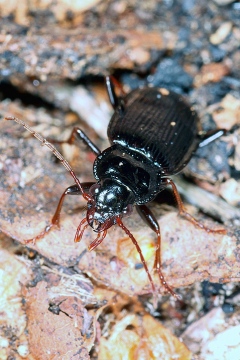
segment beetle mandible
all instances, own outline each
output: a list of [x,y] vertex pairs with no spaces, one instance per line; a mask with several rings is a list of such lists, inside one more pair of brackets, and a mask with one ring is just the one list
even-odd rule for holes
[[[101,152],[80,128],[74,128],[70,137],[66,142],[73,143],[75,137],[83,141],[96,156],[93,167],[93,172],[96,182],[81,183],[69,164],[54,146],[22,121],[14,117],[6,117],[5,120],[14,120],[34,135],[42,144],[47,146],[69,171],[75,181],[74,185],[68,187],[62,195],[50,225],[42,232],[34,238],[24,241],[27,243],[34,242],[42,238],[51,230],[54,225],[60,226],[60,214],[65,196],[70,195],[82,195],[87,202],[87,210],[86,217],[80,222],[75,235],[75,242],[80,241],[87,226],[91,226],[94,232],[98,234],[95,240],[89,245],[89,250],[95,249],[104,239],[109,228],[114,225],[118,225],[130,237],[136,248],[149,279],[153,291],[155,294],[155,285],[141,250],[135,238],[123,223],[122,219],[131,213],[135,205],[141,217],[156,234],[157,238],[154,267],[164,288],[177,299],[178,296],[167,283],[162,272],[161,257],[161,241],[160,228],[157,220],[146,204],[153,200],[166,186],[170,185],[178,205],[180,215],[191,221],[194,225],[208,232],[225,233],[225,229],[209,229],[186,212],[176,186],[169,176],[179,173],[187,164],[198,147],[204,146],[224,134],[224,130],[215,130],[201,135],[198,128],[199,122],[197,114],[180,95],[164,88],[147,87],[134,90],[126,95],[121,86],[113,77],[107,76],[106,81],[107,90],[114,112],[108,127],[108,136],[110,143],[110,147]],[[122,94],[118,97],[115,90],[116,86],[120,88]]]

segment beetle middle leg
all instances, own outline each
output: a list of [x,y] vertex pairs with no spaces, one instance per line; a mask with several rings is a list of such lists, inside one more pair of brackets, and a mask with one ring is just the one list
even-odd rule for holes
[[184,217],[196,226],[210,233],[216,233],[225,234],[227,230],[223,229],[211,229],[202,224],[201,222],[197,220],[185,210],[182,200],[176,186],[173,181],[169,178],[168,179],[164,179],[166,180],[166,184],[171,185],[175,199],[176,199],[179,210],[179,214]]
[[[51,223],[39,234],[35,237],[24,241],[26,244],[30,243],[34,243],[39,240],[43,238],[46,234],[50,232],[51,229],[55,226],[60,227],[60,215],[64,200],[67,195],[82,195],[82,194],[77,185],[72,185],[65,189],[60,199],[54,215],[52,218]],[[95,183],[93,182],[86,182],[81,184],[84,191],[88,191],[90,187]]]
[[161,238],[160,227],[156,218],[151,211],[146,205],[137,205],[136,207],[139,214],[146,224],[156,233],[157,237],[156,253],[155,254],[154,269],[158,274],[160,280],[162,284],[167,291],[168,292],[178,300],[180,300],[180,296],[176,294],[168,284],[166,281],[164,276],[162,272],[161,251]]
[[82,141],[88,148],[88,149],[96,155],[98,155],[102,152],[100,150],[79,127],[74,127],[68,139],[66,140],[61,141],[53,139],[50,141],[59,144],[66,144],[64,143],[73,144],[75,141],[75,139]]

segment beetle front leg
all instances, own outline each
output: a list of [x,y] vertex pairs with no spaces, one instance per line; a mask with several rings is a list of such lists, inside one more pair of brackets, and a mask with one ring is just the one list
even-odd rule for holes
[[[60,227],[60,215],[64,200],[67,195],[81,195],[81,193],[78,186],[77,185],[73,185],[69,187],[63,192],[63,193],[60,199],[54,215],[52,219],[50,224],[38,235],[35,237],[31,239],[25,240],[25,244],[31,243],[35,244],[38,240],[42,239],[46,234],[50,232],[54,226]],[[95,183],[91,182],[87,182],[82,184],[82,188],[87,191],[88,191],[90,187]]]
[[176,186],[172,180],[168,178],[169,179],[165,179],[167,185],[171,185],[175,199],[176,199],[179,210],[179,214],[184,217],[196,226],[210,233],[216,233],[225,234],[227,230],[223,229],[211,229],[202,224],[201,222],[197,220],[185,210],[182,200]]
[[146,224],[156,233],[157,237],[156,253],[155,254],[154,269],[158,274],[160,280],[162,284],[167,291],[168,292],[178,300],[180,300],[180,296],[176,294],[168,284],[166,281],[164,276],[162,272],[161,251],[161,240],[160,227],[156,218],[151,211],[146,205],[137,205],[136,207],[139,214]]

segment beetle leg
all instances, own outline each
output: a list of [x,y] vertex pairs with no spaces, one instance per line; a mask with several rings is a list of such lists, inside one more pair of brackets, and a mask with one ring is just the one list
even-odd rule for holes
[[102,231],[104,232],[98,233],[98,234],[96,239],[89,245],[88,250],[91,251],[95,249],[96,247],[100,245],[106,236],[107,232],[107,230]]
[[[69,187],[63,192],[63,193],[59,201],[57,208],[53,217],[50,224],[38,235],[35,237],[31,239],[25,240],[26,244],[30,243],[34,243],[44,237],[53,227],[54,226],[60,227],[60,215],[65,196],[70,195],[81,195],[81,193],[78,186],[77,185],[73,185]],[[82,184],[83,190],[87,190],[95,183],[91,182],[87,182]]]
[[75,140],[76,139],[82,141],[89,149],[91,151],[96,155],[98,155],[102,152],[100,150],[89,138],[80,128],[76,127],[74,127],[70,136],[67,140],[63,141],[59,141],[54,139],[50,139],[52,143],[53,142],[59,144],[65,144],[63,143],[73,144]]
[[132,241],[136,248],[138,252],[142,263],[150,281],[153,293],[156,294],[156,291],[154,283],[148,268],[147,264],[143,255],[140,247],[137,242],[137,241],[131,233],[125,226],[122,222],[121,218],[118,216],[117,218],[116,216],[116,221],[119,227],[121,227],[124,231],[129,237]]
[[117,96],[115,90],[116,85],[120,90],[121,91],[121,95],[124,96],[125,94],[125,93],[122,86],[121,85],[113,76],[107,76],[106,79],[106,85],[109,98],[111,104],[114,110],[118,110],[116,109],[120,107],[120,108],[123,113],[124,109],[124,104],[122,98]]
[[226,130],[224,129],[214,129],[202,134],[198,134],[198,136],[200,139],[199,147],[203,147],[207,145],[216,140],[222,136],[226,134]]
[[172,180],[168,178],[169,179],[165,179],[167,184],[171,185],[175,199],[176,199],[179,210],[179,214],[184,217],[196,226],[210,233],[216,233],[225,234],[227,230],[223,229],[211,229],[207,227],[197,220],[191,215],[188,213],[187,213],[185,209],[179,193],[176,186]]
[[161,238],[160,227],[156,218],[151,211],[146,205],[137,205],[136,207],[139,214],[146,224],[156,233],[157,237],[156,253],[155,255],[154,268],[157,273],[162,284],[167,291],[168,292],[177,299],[179,300],[180,296],[175,293],[169,285],[168,285],[162,272],[161,251]]
[[[88,222],[86,225],[85,223],[87,222],[87,218],[84,218],[80,223],[78,227],[75,235],[74,242],[80,242],[80,241],[82,238],[83,234],[85,230],[89,225]],[[83,228],[82,230],[82,225],[85,224]]]

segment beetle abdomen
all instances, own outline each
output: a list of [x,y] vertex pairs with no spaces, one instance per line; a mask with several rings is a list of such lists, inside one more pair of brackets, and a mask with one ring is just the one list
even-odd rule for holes
[[165,89],[151,88],[146,88],[133,91],[124,98],[125,106],[124,111],[120,110],[115,112],[109,124],[108,131],[108,136],[112,144],[117,143],[130,148],[139,150],[164,170],[166,175],[170,175],[175,174],[181,170],[190,159],[198,144],[197,136],[198,130],[198,118],[196,114],[180,95]]

